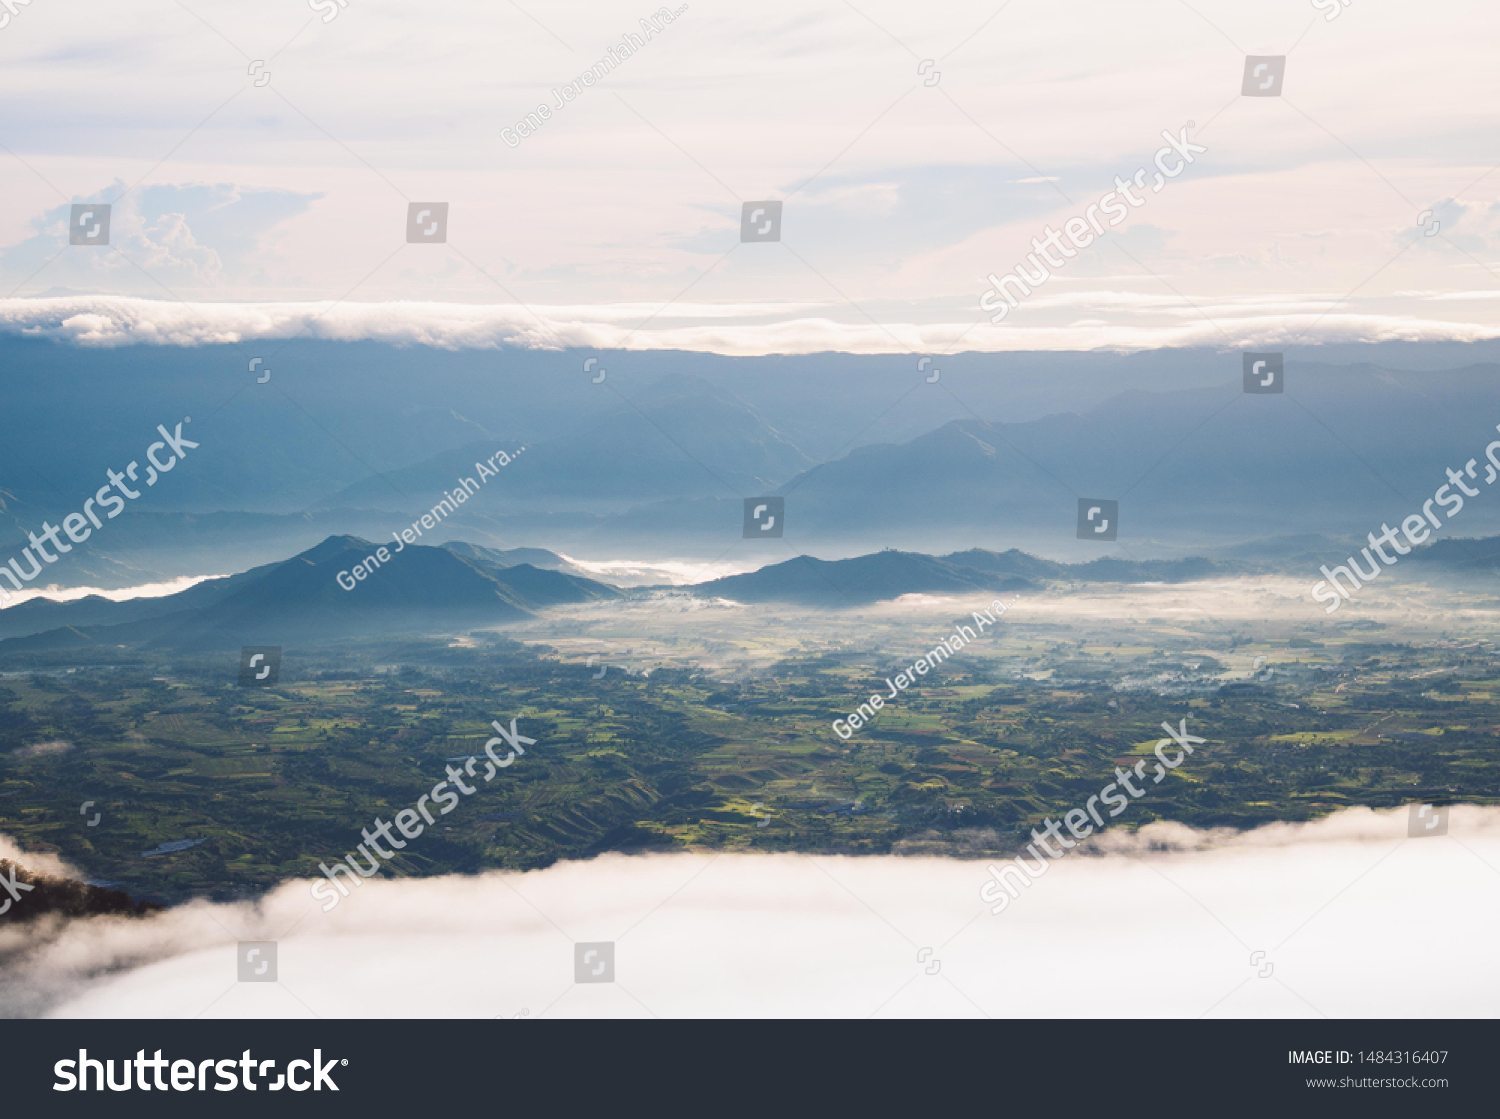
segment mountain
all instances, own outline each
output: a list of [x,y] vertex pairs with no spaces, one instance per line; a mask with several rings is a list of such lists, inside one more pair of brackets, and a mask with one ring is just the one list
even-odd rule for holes
[[[539,543],[605,559],[717,556],[737,538],[744,497],[786,496],[786,538],[796,550],[848,555],[893,545],[930,554],[974,545],[1072,558],[1098,546],[1078,541],[1073,530],[1078,498],[1119,499],[1121,536],[1109,555],[1198,554],[1254,538],[1357,534],[1414,511],[1444,480],[1443,469],[1479,456],[1496,433],[1492,405],[1500,364],[1432,367],[1465,354],[1492,360],[1500,346],[1305,347],[1287,352],[1285,394],[1243,394],[1236,353],[1199,350],[1117,355],[952,355],[942,359],[940,382],[925,382],[904,359],[842,355],[741,359],[698,354],[608,354],[598,360],[609,376],[595,384],[578,353],[440,351],[298,340],[278,351],[269,383],[248,378],[237,348],[124,347],[97,351],[36,339],[0,338],[0,503],[0,561],[18,552],[45,515],[55,523],[96,492],[111,470],[141,461],[160,423],[201,444],[48,574],[62,585],[116,587],[242,567],[300,551],[331,534],[383,539],[425,510],[481,457],[524,449],[426,544],[456,537],[497,547]],[[1500,529],[1500,505],[1470,502],[1461,529],[1474,535]]]
[[[1485,455],[1500,416],[1492,407],[1500,366],[1417,373],[1364,365],[1342,367],[1287,361],[1285,394],[1246,395],[1238,376],[1211,386],[1161,392],[1132,389],[1084,409],[1019,422],[991,421],[972,415],[901,443],[868,443],[761,492],[785,496],[785,538],[800,550],[814,543],[850,551],[894,544],[910,550],[935,551],[964,539],[984,546],[1017,541],[1033,552],[1069,556],[1097,546],[1076,541],[1076,505],[1083,497],[1119,500],[1119,542],[1105,550],[1126,553],[1134,547],[1205,550],[1246,539],[1358,533],[1413,512],[1446,481],[1445,469]],[[646,503],[611,517],[593,535],[598,545],[637,546],[655,539],[730,540],[738,517],[732,498],[675,498]],[[1463,514],[1468,531],[1500,529],[1500,506],[1471,502]]]
[[[827,561],[804,555],[750,572],[690,586],[692,593],[745,603],[782,602],[835,609],[897,598],[905,594],[953,595],[1035,591],[1050,580],[1092,583],[1176,583],[1278,571],[1307,574],[1337,552],[1282,555],[1257,563],[1242,559],[1217,560],[1205,558],[1130,560],[1109,556],[1074,565],[1040,558],[1015,549],[997,552],[976,548],[937,557],[891,549],[850,559]],[[1395,568],[1397,577],[1500,569],[1500,538],[1440,540],[1412,550],[1411,558],[1424,563],[1423,568]]]
[[453,541],[440,545],[444,550],[482,566],[487,566],[497,570],[512,568],[524,564],[551,571],[558,571],[585,579],[589,578],[588,572],[570,563],[557,553],[541,548],[530,548],[494,549],[460,541]]
[[1086,410],[1019,423],[961,420],[902,444],[866,445],[787,482],[787,523],[824,535],[867,536],[895,527],[932,530],[960,522],[1011,526],[1049,524],[1060,542],[1073,537],[1078,497],[1120,499],[1120,541],[1166,532],[1203,538],[1354,530],[1418,507],[1445,480],[1444,467],[1479,456],[1495,434],[1492,400],[1500,369],[1488,366],[1419,376],[1366,366],[1338,368],[1288,362],[1285,395],[1245,395],[1238,382],[1169,392],[1129,391]]
[[[493,549],[461,541],[437,546],[409,545],[380,562],[376,543],[348,535],[333,536],[294,557],[224,578],[207,580],[177,594],[117,602],[94,595],[70,602],[36,599],[0,610],[0,654],[107,644],[209,645],[286,643],[295,640],[402,632],[421,632],[518,621],[556,606],[618,600],[628,593],[588,577],[557,554],[543,549]],[[847,559],[824,560],[806,554],[747,573],[708,581],[677,590],[744,603],[780,602],[835,609],[866,605],[910,594],[987,596],[1038,592],[1047,582],[1174,583],[1290,569],[1306,574],[1320,561],[1317,554],[1275,555],[1273,563],[1201,558],[1129,560],[1107,555],[1081,564],[1060,563],[1013,549],[1002,552],[974,548],[937,556],[891,549]],[[1500,569],[1500,538],[1440,540],[1413,550],[1410,557],[1423,565],[1395,568],[1396,576]],[[366,578],[354,579],[355,565],[366,565]]]
[[953,595],[1037,591],[1043,582],[1053,580],[1131,583],[1185,581],[1228,576],[1248,570],[1248,565],[1203,559],[1130,561],[1107,558],[1071,565],[1045,560],[1013,549],[1003,553],[974,549],[938,557],[892,550],[843,560],[826,561],[805,555],[752,572],[693,585],[692,592],[744,603],[777,601],[829,608],[863,605],[908,594]]
[[[114,603],[94,597],[65,604],[40,600],[0,612],[1,651],[77,645],[92,642],[188,645],[213,644],[274,645],[304,638],[437,629],[517,621],[552,606],[620,598],[617,589],[568,572],[503,562],[506,554],[470,545],[433,547],[411,544],[380,559],[379,545],[351,536],[335,536],[292,558],[226,578],[206,581],[176,595]],[[355,567],[368,572],[362,579],[353,574]]]
[[863,605],[908,594],[986,594],[1001,590],[1031,590],[1035,585],[1027,579],[1001,577],[925,555],[895,551],[889,551],[843,560],[827,561],[804,555],[748,573],[716,579],[690,588],[695,593],[745,603],[776,601],[827,607]]
[[[942,360],[942,387],[925,386],[893,410],[888,405],[923,380],[910,357],[836,354],[739,358],[696,352],[460,348],[309,339],[196,345],[85,345],[8,333],[0,336],[0,444],[0,490],[10,490],[23,522],[34,528],[41,516],[68,512],[104,482],[104,471],[140,459],[156,425],[194,417],[184,429],[202,445],[192,469],[141,498],[150,511],[299,513],[342,489],[478,442],[508,450],[582,432],[636,405],[654,416],[649,387],[665,376],[685,374],[732,392],[746,407],[817,461],[840,453],[852,441],[907,439],[973,411],[1024,419],[1100,401],[1126,385],[1177,387],[1213,380],[1225,356],[1195,349],[1158,354],[950,354]],[[609,373],[599,384],[583,365],[591,356]],[[375,482],[382,509],[400,496]],[[247,351],[268,359],[254,374],[247,370]],[[776,475],[778,483],[811,462]]]
[[1413,550],[1411,558],[1440,565],[1447,568],[1462,570],[1491,570],[1500,569],[1500,536],[1480,539],[1464,538],[1453,538],[1434,541],[1429,545]]
[[1016,549],[998,552],[975,548],[942,556],[943,560],[956,566],[985,572],[991,575],[1020,577],[1030,579],[1048,579],[1061,577],[1067,569],[1066,565],[1034,556]]
[[[596,422],[553,438],[530,443],[480,492],[482,507],[569,509],[623,508],[662,498],[761,492],[813,466],[813,460],[763,419],[733,392],[692,374],[670,374],[627,399],[602,384],[599,390],[612,409]],[[413,508],[452,487],[458,475],[474,476],[474,462],[503,448],[514,455],[515,447],[479,442],[349,486],[328,498],[331,505]],[[398,489],[410,499],[394,507]]]

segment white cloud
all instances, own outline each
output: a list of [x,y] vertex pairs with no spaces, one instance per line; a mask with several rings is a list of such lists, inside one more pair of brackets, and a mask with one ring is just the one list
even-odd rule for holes
[[594,562],[583,560],[559,553],[564,560],[596,577],[607,580],[618,585],[661,585],[684,586],[732,575],[755,569],[753,565],[723,561],[707,563],[680,561],[650,561],[618,560]]
[[[1500,321],[1499,309],[1477,299],[1472,322],[1448,323],[1397,293],[1486,288],[1500,182],[1481,157],[1495,114],[1484,81],[1500,11],[1468,0],[1441,0],[1420,10],[1374,4],[1332,24],[1313,19],[1305,0],[1182,4],[1155,0],[1139,11],[1096,0],[1061,8],[964,0],[918,13],[895,0],[811,10],[791,0],[742,9],[698,5],[516,149],[496,134],[595,59],[644,13],[625,0],[557,0],[537,23],[512,6],[459,1],[424,13],[419,27],[395,0],[365,0],[325,25],[294,4],[266,13],[211,0],[143,27],[128,7],[82,0],[65,16],[36,4],[6,30],[0,92],[29,111],[9,122],[0,168],[9,203],[0,218],[0,292],[79,291],[266,304],[522,302],[555,312],[569,345],[619,344],[586,308],[664,305],[680,297],[717,308],[832,307],[778,335],[741,328],[643,334],[650,344],[751,352],[891,348],[845,297],[905,341],[928,346],[968,325],[987,271],[1008,269],[1048,225],[1149,162],[1163,132],[1191,121],[1209,151],[1144,210],[1115,235],[1142,264],[1105,246],[1056,282],[1223,304],[1294,288],[1358,295],[1339,337],[1476,337]],[[1177,345],[1172,323],[1140,324],[1116,311],[1048,322],[1029,309],[981,348]],[[489,324],[404,322],[392,336],[446,344],[542,344],[549,332],[508,311]],[[115,199],[119,252],[61,248],[60,203]],[[1297,41],[1287,72],[1288,100],[1236,98],[1243,58],[1225,34],[1248,50],[1282,54]],[[784,245],[741,245],[735,240],[741,201],[786,199]],[[408,199],[451,202],[448,245],[405,245],[402,223]],[[941,83],[930,88],[915,67],[917,58],[940,58]],[[244,73],[246,57],[271,59],[263,88]],[[1430,208],[1443,235],[1421,239],[1416,217]],[[1432,25],[1464,26],[1465,36],[1432,39]]]
[[125,601],[130,599],[164,597],[190,588],[208,579],[221,578],[222,574],[221,575],[185,576],[162,582],[110,589],[87,586],[60,587],[55,585],[37,588],[29,586],[23,591],[7,590],[0,598],[0,609],[18,605],[31,599],[43,598],[58,602],[69,602],[92,596],[102,597],[114,601]]
[[[1129,350],[1195,346],[1226,347],[1300,343],[1479,340],[1500,337],[1500,324],[1386,313],[1351,313],[1339,301],[1293,296],[1261,296],[1195,307],[1174,298],[1101,290],[1040,297],[998,326],[970,321],[912,322],[893,318],[877,325],[854,315],[795,316],[800,308],[783,304],[674,307],[642,330],[628,324],[647,320],[658,308],[639,305],[570,307],[432,303],[178,303],[119,296],[85,296],[0,300],[0,332],[103,347],[138,344],[193,346],[296,338],[348,341],[366,340],[449,349],[478,348],[680,350],[736,355],[842,352],[868,353],[1114,349]],[[1080,308],[1118,316],[1078,321]]]
[[222,263],[217,252],[211,248],[198,244],[183,213],[162,214],[151,226],[125,241],[126,248],[141,250],[144,265],[158,275],[164,275],[170,280],[181,276],[204,284],[217,279],[222,270]]
[[73,749],[73,743],[63,740],[50,740],[33,743],[17,749],[14,753],[27,757],[38,757],[53,756],[65,753]]
[[[1311,824],[1279,824],[1237,835],[1158,824],[1112,840],[1114,857],[1061,859],[998,916],[988,912],[978,893],[989,879],[982,860],[721,855],[609,856],[523,874],[368,881],[330,914],[322,914],[303,883],[288,883],[254,905],[195,902],[147,920],[91,919],[49,931],[0,928],[0,956],[8,957],[0,997],[11,1013],[87,1017],[429,1017],[539,1017],[672,1016],[973,1016],[979,1006],[994,1017],[1199,1017],[1479,1017],[1491,1015],[1500,984],[1500,964],[1489,945],[1500,910],[1500,809],[1452,808],[1448,837],[1406,839],[1406,811],[1351,809]],[[235,983],[235,942],[278,939],[278,984]],[[573,943],[616,941],[616,984],[574,985]],[[1275,980],[1257,978],[1269,960]]]

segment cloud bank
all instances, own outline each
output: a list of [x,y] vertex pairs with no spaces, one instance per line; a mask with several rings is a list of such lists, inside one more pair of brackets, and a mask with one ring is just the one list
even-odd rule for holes
[[[140,345],[201,346],[301,338],[345,342],[368,341],[451,350],[517,348],[535,350],[675,350],[739,356],[841,352],[858,354],[1106,350],[1133,351],[1162,348],[1410,341],[1478,341],[1500,337],[1500,326],[1451,318],[1422,318],[1406,314],[1330,312],[1293,295],[1268,301],[1218,301],[1211,322],[1187,308],[1106,291],[1073,293],[1037,307],[1066,310],[1070,323],[1031,326],[975,324],[970,322],[840,321],[833,306],[822,316],[810,316],[784,304],[673,305],[658,325],[641,327],[658,309],[632,304],[573,307],[421,302],[341,303],[184,303],[125,296],[100,295],[0,300],[0,335],[42,338],[89,347]],[[1100,313],[1133,313],[1149,320],[1138,323],[1075,319],[1092,308]],[[1459,302],[1452,293],[1422,296],[1429,301]]]
[[[953,859],[711,855],[611,856],[535,872],[369,882],[325,917],[302,882],[285,884],[255,904],[192,903],[143,921],[100,919],[34,930],[0,929],[0,1003],[10,1015],[70,1017],[355,1017],[1028,1016],[1490,1016],[1500,989],[1500,965],[1489,945],[1500,910],[1500,809],[1458,806],[1446,837],[1407,839],[1406,812],[1351,809],[1310,824],[1276,824],[1246,833],[1205,832],[1163,823],[1107,839],[1108,857],[1066,857],[998,917],[979,900],[985,862]],[[235,977],[237,940],[278,940],[278,983],[239,983]],[[574,943],[614,941],[616,983],[575,984]]]

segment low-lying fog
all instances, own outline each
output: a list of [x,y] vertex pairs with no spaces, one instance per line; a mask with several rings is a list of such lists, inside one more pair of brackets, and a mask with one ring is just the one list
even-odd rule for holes
[[[1253,655],[1231,656],[1230,637],[1279,642],[1283,647],[1291,636],[1330,641],[1362,632],[1379,632],[1379,640],[1425,642],[1464,634],[1489,638],[1500,615],[1500,601],[1490,589],[1415,580],[1370,587],[1331,616],[1307,596],[1308,583],[1279,576],[1256,576],[1170,584],[1053,584],[1037,591],[997,596],[1009,605],[1002,626],[968,648],[964,657],[1017,656],[1018,648],[1000,644],[997,634],[1045,645],[1071,639],[1213,651],[1240,674],[1250,671]],[[567,659],[595,658],[637,672],[667,665],[705,669],[732,677],[761,674],[782,658],[851,648],[877,652],[882,662],[910,661],[953,630],[954,621],[989,607],[996,594],[960,596],[909,595],[848,610],[819,610],[781,603],[746,605],[664,589],[645,598],[552,609],[544,617],[499,629],[506,637],[547,645]]]
[[96,595],[114,601],[124,601],[139,598],[163,597],[181,592],[209,579],[223,578],[221,575],[178,576],[169,580],[111,589],[89,586],[62,587],[54,583],[44,587],[28,587],[24,590],[6,590],[4,596],[0,598],[0,608],[15,606],[35,598],[44,598],[60,602],[69,602]]
[[[500,1017],[719,1016],[1417,1016],[1492,1016],[1500,1002],[1500,962],[1492,948],[1500,912],[1500,808],[1453,807],[1447,836],[1407,838],[1407,812],[1350,809],[1309,825],[1273,825],[1243,834],[1206,833],[1167,823],[1112,835],[1105,857],[1064,857],[997,916],[979,898],[988,877],[983,861],[740,855],[613,856],[531,872],[414,880],[372,879],[326,916],[303,882],[286,884],[255,904],[190,904],[147,920],[93,919],[60,927],[0,928],[0,1005],[8,1014],[65,1017]],[[277,940],[277,983],[237,980],[238,940]],[[615,982],[574,983],[575,942],[614,942]]]

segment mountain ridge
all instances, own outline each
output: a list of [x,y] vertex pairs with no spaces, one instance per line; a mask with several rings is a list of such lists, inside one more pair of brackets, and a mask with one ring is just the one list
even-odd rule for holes
[[[684,586],[622,589],[581,574],[555,553],[537,549],[498,550],[459,541],[437,546],[409,545],[398,551],[358,537],[337,534],[293,557],[201,583],[174,594],[114,602],[95,595],[66,603],[38,598],[0,611],[0,654],[103,643],[161,645],[212,644],[214,633],[240,644],[278,644],[295,638],[345,636],[503,624],[530,619],[552,607],[633,599],[664,590],[749,604],[776,602],[831,609],[865,606],[911,594],[944,595],[1040,592],[1047,583],[1179,583],[1301,569],[1314,573],[1318,554],[1280,555],[1259,563],[1242,558],[1125,559],[1112,555],[1072,564],[1040,557],[1013,548],[1003,552],[974,548],[938,556],[893,549],[831,561],[804,554],[747,572]],[[1500,538],[1449,538],[1414,549],[1410,557],[1421,565],[1400,571],[1449,574],[1500,569]],[[350,573],[360,563],[369,569],[362,580]],[[524,556],[553,566],[512,561]]]

